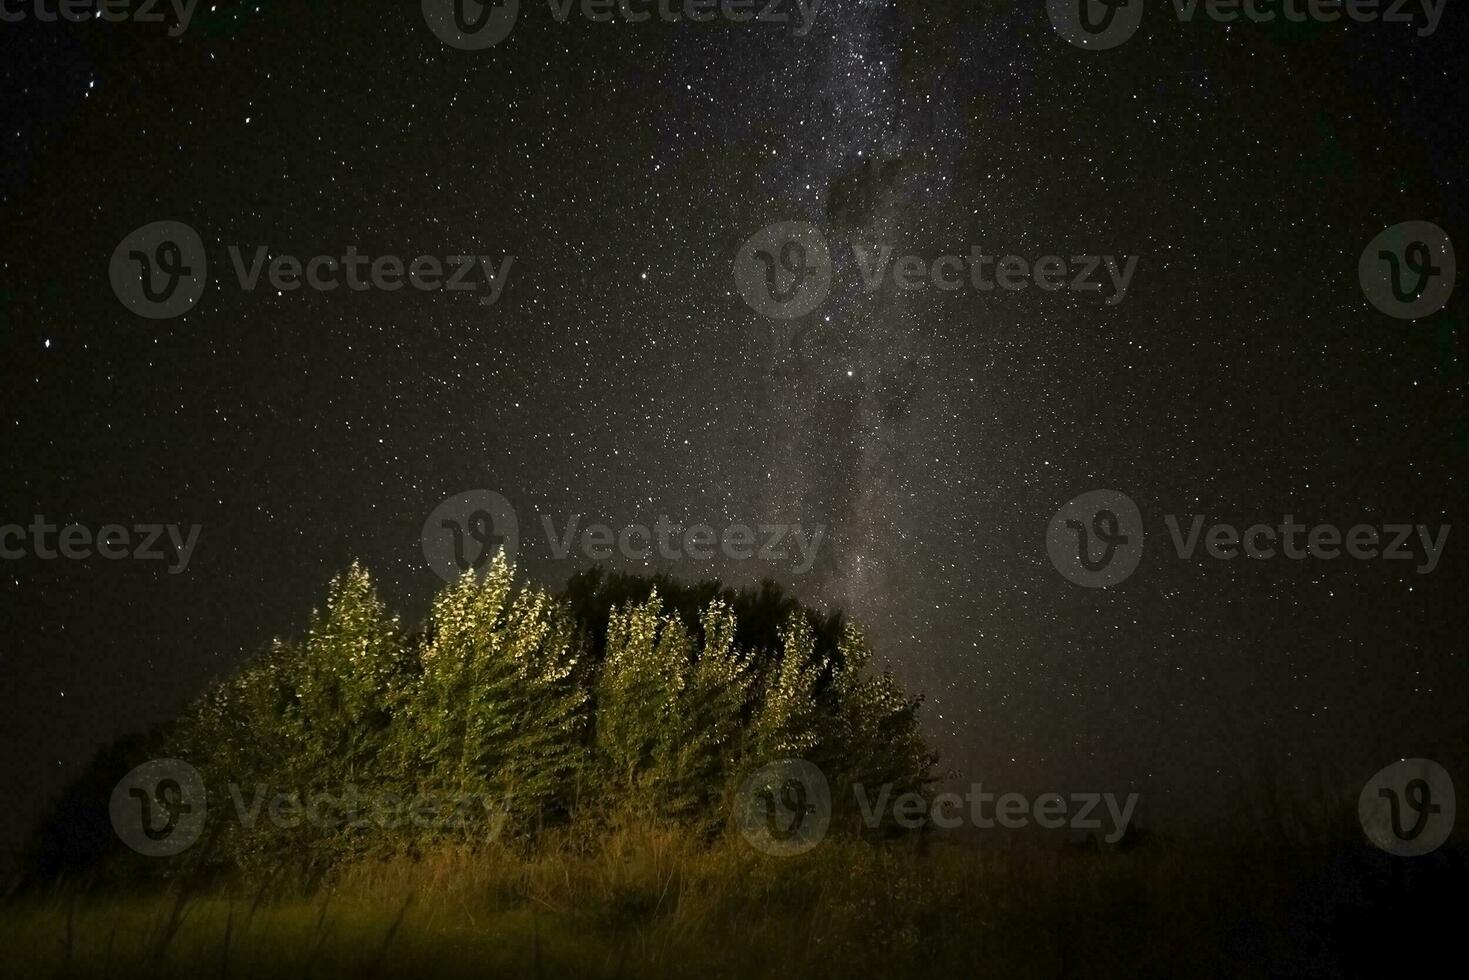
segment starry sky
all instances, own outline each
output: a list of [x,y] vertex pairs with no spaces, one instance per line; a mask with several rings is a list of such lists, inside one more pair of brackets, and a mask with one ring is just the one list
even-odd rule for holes
[[[144,561],[0,561],[0,768],[13,795],[0,834],[8,845],[103,742],[157,723],[271,637],[299,633],[331,574],[360,558],[411,620],[439,584],[420,547],[424,520],[446,497],[480,488],[503,493],[520,515],[523,570],[554,586],[590,562],[549,553],[539,519],[824,525],[827,539],[808,573],[753,559],[653,563],[684,578],[779,579],[809,603],[844,608],[869,626],[880,658],[926,699],[925,726],[956,775],[1025,792],[1140,791],[1144,819],[1161,826],[1235,814],[1265,772],[1350,800],[1371,773],[1401,756],[1424,755],[1469,775],[1464,594],[1465,354],[1463,284],[1444,311],[1415,322],[1383,317],[1357,284],[1357,256],[1384,227],[1427,219],[1466,243],[1463,29],[1448,20],[1428,39],[1386,26],[1183,25],[1155,2],[1138,37],[1113,52],[1078,51],[1033,4],[830,0],[804,38],[776,25],[559,22],[528,2],[511,37],[490,51],[456,51],[427,30],[417,4],[203,4],[181,38],[154,24],[0,24],[0,373],[0,522],[200,524],[203,532],[186,574]],[[1165,546],[1164,514],[1238,523],[1449,524],[1456,529],[1431,576],[1394,562],[1183,561]],[[277,254],[515,255],[503,295],[242,290],[228,280],[227,243]],[[906,254],[1137,255],[1139,268],[1124,304],[1077,292],[865,289],[850,244],[879,240]],[[213,282],[196,308],[178,319],[148,321],[125,310],[109,287],[108,257],[133,228],[164,219],[188,222],[205,240]],[[1152,537],[1138,573],[1114,589],[1081,589],[1059,575],[1045,552],[1046,525],[1066,500],[1103,487],[1132,496]],[[742,243],[766,225],[810,221],[833,243],[833,291],[815,314],[784,322],[744,304],[731,269]]]

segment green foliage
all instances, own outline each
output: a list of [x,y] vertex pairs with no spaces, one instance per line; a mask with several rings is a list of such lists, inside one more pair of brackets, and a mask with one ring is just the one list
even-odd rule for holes
[[289,673],[294,686],[281,720],[284,737],[297,747],[291,760],[298,766],[292,775],[303,779],[319,771],[335,771],[349,781],[373,773],[383,748],[392,735],[392,706],[401,696],[407,662],[397,618],[389,614],[365,571],[357,564],[332,582],[325,612],[314,612],[305,642]]
[[820,681],[825,672],[825,659],[816,653],[814,633],[806,617],[793,613],[782,630],[780,659],[769,673],[752,725],[752,741],[756,756],[766,758],[801,757],[809,753],[820,741],[821,712],[818,697]]
[[471,572],[441,592],[434,602],[427,638],[417,653],[420,670],[408,693],[397,747],[410,783],[420,789],[493,798],[521,821],[564,807],[573,791],[584,735],[588,694],[574,682],[576,659],[574,625],[565,608],[542,589],[527,589],[513,595],[513,568],[501,553],[480,581]]
[[677,616],[662,616],[662,602],[654,586],[646,602],[611,611],[606,632],[605,656],[597,689],[597,758],[609,789],[645,800],[667,814],[682,815],[706,812],[722,792],[739,753],[747,694],[750,684],[748,664],[734,646],[735,617],[721,598],[712,599],[699,622],[702,640],[691,633]]
[[873,656],[864,632],[857,625],[847,623],[840,643],[841,663],[834,676],[837,725],[834,740],[836,749],[827,772],[838,798],[852,799],[851,787],[859,783],[869,788],[891,784],[894,794],[925,791],[937,756],[927,746],[918,730],[917,715],[923,698],[908,698],[890,671],[872,675],[867,669]]
[[[934,759],[918,731],[916,699],[907,698],[890,674],[870,674],[871,650],[860,630],[837,614],[822,616],[802,606],[771,584],[739,594],[713,583],[686,586],[665,578],[578,576],[560,599],[533,585],[517,589],[514,566],[501,554],[480,578],[470,573],[439,591],[421,633],[408,637],[358,564],[333,580],[301,643],[276,642],[197,702],[170,730],[166,749],[203,772],[211,803],[255,814],[252,820],[227,819],[200,857],[222,865],[264,872],[294,861],[325,870],[349,855],[415,848],[440,840],[482,842],[503,833],[521,837],[577,812],[638,812],[708,830],[726,819],[729,795],[746,773],[781,758],[804,757],[828,772],[837,801],[854,782],[891,783],[897,792],[926,789]],[[421,819],[371,806],[383,800],[429,802]],[[279,794],[287,794],[286,813],[318,815],[281,826]],[[312,809],[325,792],[328,806]]]
[[[215,821],[211,847],[191,855],[195,860],[220,861],[250,869],[272,869],[285,855],[315,868],[329,865],[355,842],[343,819],[314,821],[293,812],[318,792],[338,792],[364,784],[379,788],[387,783],[383,764],[400,726],[394,725],[394,711],[403,699],[411,664],[397,618],[389,614],[365,570],[356,564],[330,582],[325,609],[313,611],[305,640],[299,646],[277,641],[232,677],[208,692],[179,723],[170,753],[192,763],[204,776],[207,793],[218,811],[229,805],[248,814],[237,820]],[[269,808],[278,794],[295,800],[284,819],[273,818]]]

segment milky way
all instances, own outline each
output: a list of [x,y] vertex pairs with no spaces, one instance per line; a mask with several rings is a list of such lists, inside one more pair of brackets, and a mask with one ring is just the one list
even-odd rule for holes
[[[787,561],[612,559],[612,566],[750,584],[765,576],[869,624],[881,660],[928,697],[923,722],[952,767],[970,778],[1030,791],[1142,791],[1144,822],[1217,814],[1233,782],[1266,767],[1349,796],[1388,760],[1418,754],[1450,762],[1465,740],[1462,543],[1453,536],[1432,576],[1393,563],[1196,561],[1172,554],[1163,519],[1455,525],[1464,519],[1463,283],[1446,311],[1411,324],[1380,315],[1362,294],[1356,265],[1366,243],[1399,221],[1434,221],[1464,245],[1462,30],[1446,23],[1434,37],[1177,23],[1167,4],[1152,4],[1141,35],[1116,51],[1081,51],[1057,37],[1041,5],[831,1],[803,38],[778,25],[556,22],[540,4],[525,4],[513,36],[490,52],[451,50],[427,29],[417,7],[214,4],[175,40],[133,24],[4,25],[0,282],[4,321],[0,519],[200,524],[204,530],[185,576],[145,562],[9,561],[0,569],[3,768],[23,795],[7,817],[10,837],[100,744],[159,721],[273,635],[298,633],[331,574],[359,558],[411,618],[439,583],[421,548],[425,520],[447,498],[476,489],[503,494],[518,514],[523,571],[556,586],[590,561],[553,555],[540,528],[567,522],[822,525],[827,534],[809,573]],[[297,254],[514,255],[504,295],[244,290],[232,283],[227,245]],[[883,247],[911,256],[1136,257],[1125,303],[1069,289],[900,288],[891,271],[872,289],[858,258]],[[172,321],[137,318],[111,292],[107,259],[132,230],[163,219],[188,222],[209,245],[211,284],[196,309]],[[1112,590],[1078,588],[1047,557],[1047,527],[1065,502],[1103,488],[1135,499],[1150,537],[1137,574]],[[834,285],[819,310],[791,321],[764,317],[740,298],[735,256],[763,227],[808,221],[830,246]]]

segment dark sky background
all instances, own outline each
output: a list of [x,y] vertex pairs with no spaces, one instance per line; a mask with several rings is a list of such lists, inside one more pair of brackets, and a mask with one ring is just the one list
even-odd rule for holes
[[[332,574],[359,557],[412,620],[439,583],[419,549],[423,521],[446,496],[482,487],[504,493],[520,514],[524,571],[555,586],[589,562],[551,557],[537,515],[629,522],[826,524],[829,539],[808,575],[754,561],[678,562],[673,573],[746,584],[772,574],[810,603],[843,607],[870,626],[880,657],[927,699],[925,727],[962,778],[1017,791],[1141,791],[1145,819],[1160,827],[1237,813],[1265,770],[1351,801],[1371,773],[1404,755],[1433,757],[1469,786],[1469,659],[1465,636],[1465,288],[1435,317],[1398,322],[1370,307],[1357,283],[1357,256],[1377,233],[1404,220],[1435,221],[1466,249],[1464,27],[1450,16],[1429,39],[1391,25],[1179,25],[1169,4],[1153,1],[1138,36],[1114,52],[1083,52],[1057,38],[1040,4],[830,1],[805,39],[776,26],[560,23],[528,1],[511,38],[488,52],[455,51],[429,33],[416,3],[202,4],[184,36],[134,23],[0,24],[0,522],[203,524],[199,546],[185,575],[149,561],[0,562],[0,769],[9,792],[0,839],[9,844],[103,742],[159,722],[272,636],[298,634]],[[1071,293],[864,292],[849,261],[820,312],[790,324],[759,317],[737,294],[731,263],[746,237],[783,219],[814,222],[844,255],[851,235],[882,238],[904,252],[1140,255],[1129,299],[1115,307]],[[516,255],[504,297],[488,308],[473,294],[243,292],[229,280],[228,243],[295,254]],[[1163,514],[1239,523],[1454,524],[1440,568],[1427,577],[1394,562],[1182,561],[1164,543]],[[111,251],[133,228],[167,218],[192,224],[208,247],[212,283],[196,309],[177,320],[145,321],[122,308],[107,280]],[[1151,534],[1140,571],[1115,589],[1083,590],[1059,576],[1045,554],[1045,527],[1062,503],[1099,487],[1131,494]]]

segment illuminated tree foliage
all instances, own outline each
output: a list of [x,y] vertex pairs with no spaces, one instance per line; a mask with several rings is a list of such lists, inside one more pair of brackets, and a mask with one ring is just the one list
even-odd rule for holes
[[587,713],[587,692],[574,682],[576,630],[568,611],[543,590],[528,588],[514,594],[514,568],[500,555],[481,580],[467,574],[436,597],[427,635],[417,652],[418,674],[409,682],[396,745],[410,786],[447,795],[479,795],[523,819],[563,807],[571,797],[582,751]]
[[665,615],[655,587],[645,602],[612,611],[608,621],[604,656],[597,686],[596,775],[612,796],[627,796],[669,813],[684,815],[705,811],[718,796],[742,749],[743,718],[750,682],[748,664],[734,647],[734,616],[721,599],[713,599],[700,619],[701,638],[694,635],[676,615]]
[[287,860],[326,869],[344,855],[417,846],[434,839],[518,839],[579,813],[635,813],[715,828],[727,818],[730,796],[744,775],[779,758],[806,758],[829,775],[837,802],[853,798],[846,788],[857,782],[924,791],[935,760],[917,729],[918,699],[906,696],[891,675],[870,673],[871,650],[861,630],[838,615],[823,616],[798,604],[772,585],[739,594],[710,582],[690,587],[666,578],[578,575],[559,598],[536,586],[517,587],[514,566],[501,555],[480,576],[470,573],[438,592],[421,633],[408,635],[380,598],[367,572],[355,564],[331,582],[324,606],[311,615],[304,641],[274,643],[198,700],[168,732],[167,749],[203,772],[210,798],[253,818],[227,820],[198,859],[261,871]]

